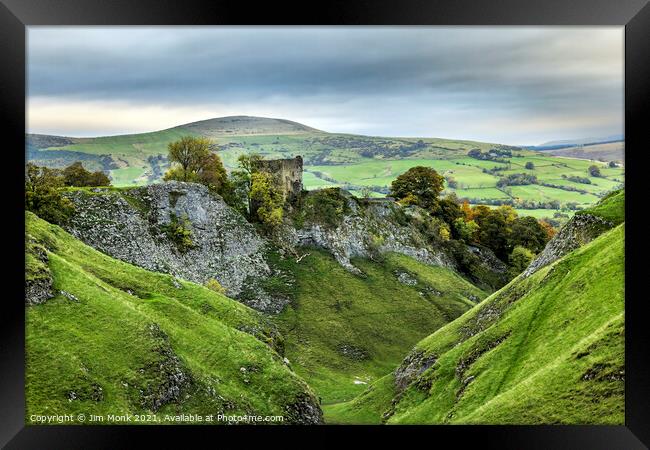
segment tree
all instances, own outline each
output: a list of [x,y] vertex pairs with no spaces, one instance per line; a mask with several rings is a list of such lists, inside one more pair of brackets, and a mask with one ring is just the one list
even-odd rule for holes
[[373,192],[368,186],[364,186],[361,190],[361,194],[362,198],[369,198],[372,196],[372,192]]
[[556,229],[554,227],[549,221],[542,219],[543,220],[539,220],[539,222],[542,227],[545,231],[549,240],[554,237],[556,233]]
[[34,163],[28,163],[26,168],[25,181],[25,206],[26,210],[33,212],[43,219],[52,223],[59,224],[63,223],[74,210],[74,206],[70,200],[62,196],[60,191],[65,185],[63,176],[59,170],[36,166]]
[[263,224],[270,228],[274,228],[282,223],[283,211],[283,197],[273,177],[269,172],[259,171],[251,174],[251,188],[249,196],[251,200],[251,204],[253,209],[252,218],[258,220]]
[[227,173],[219,155],[210,151],[210,142],[207,138],[183,137],[178,141],[168,144],[169,151],[168,158],[173,165],[165,174],[163,178],[166,181],[172,180],[201,183],[213,191],[222,195],[226,198],[232,187],[228,185]]
[[589,174],[593,177],[601,177],[602,175],[599,167],[595,165],[591,165],[588,169]]
[[219,156],[215,153],[209,153],[203,157],[197,169],[197,175],[198,181],[216,192],[221,192],[227,182],[227,173]]
[[616,162],[615,161],[611,161],[608,163],[608,167],[611,168],[616,168],[618,166]]
[[534,170],[535,168],[535,167],[534,163],[529,161],[530,162],[526,162],[525,167],[526,169],[530,170]]
[[509,257],[509,261],[511,268],[510,272],[513,277],[525,270],[532,261],[535,255],[528,249],[524,247],[520,246],[516,246],[512,251]]
[[439,200],[432,212],[435,215],[441,218],[444,222],[448,224],[454,238],[458,238],[454,225],[456,219],[465,217],[457,201],[456,197],[450,197],[452,196]]
[[178,165],[177,170],[172,169],[166,176],[167,179],[175,179],[179,181],[193,181],[193,179],[200,169],[201,164],[209,153],[210,146],[210,142],[207,138],[186,136],[168,145],[168,158],[170,162]]
[[517,219],[518,215],[516,211],[512,206],[508,205],[500,205],[494,210],[503,216],[505,221],[508,226],[512,225]]
[[473,218],[473,212],[468,200],[464,200],[462,204],[461,205],[461,210],[463,213],[466,220],[472,220]]
[[111,184],[110,178],[106,174],[101,171],[96,171],[89,175],[89,186],[110,186]]
[[475,216],[475,221],[479,226],[477,233],[479,243],[493,250],[497,257],[505,261],[508,255],[508,239],[510,232],[504,216],[496,210],[490,210],[489,207],[487,212],[479,214]]
[[84,168],[81,162],[77,161],[62,170],[63,181],[66,186],[84,187],[99,186],[110,186],[110,179],[101,171],[92,172],[92,173]]
[[411,196],[415,197],[417,204],[424,208],[431,208],[437,203],[438,197],[444,186],[444,178],[433,169],[427,167],[417,166],[400,175],[392,182],[390,195],[398,200]]
[[535,253],[538,253],[543,250],[549,239],[549,235],[546,229],[542,226],[538,220],[533,217],[528,216],[526,217],[517,218],[512,225],[509,243],[510,247],[513,248],[519,246],[524,247]]
[[256,153],[249,154],[241,154],[238,158],[239,167],[250,176],[259,170],[259,163],[263,160],[262,156]]
[[456,234],[457,238],[466,242],[472,242],[476,239],[474,237],[479,227],[473,220],[466,221],[462,218],[457,218],[454,222],[453,229]]
[[264,159],[261,155],[254,153],[250,154],[243,154],[238,157],[239,169],[232,172],[229,180],[231,185],[233,197],[236,203],[235,208],[242,212],[250,218],[255,214],[252,208],[250,193],[252,188],[252,175],[259,170],[259,163]]

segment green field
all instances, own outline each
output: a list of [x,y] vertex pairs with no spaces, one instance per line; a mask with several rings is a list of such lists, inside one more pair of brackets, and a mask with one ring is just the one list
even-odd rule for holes
[[112,178],[112,185],[117,187],[134,186],[141,186],[147,184],[146,170],[145,168],[131,167],[111,170],[110,174]]

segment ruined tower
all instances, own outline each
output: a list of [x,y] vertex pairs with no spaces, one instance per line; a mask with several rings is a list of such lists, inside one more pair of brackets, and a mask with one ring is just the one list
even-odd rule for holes
[[272,174],[277,177],[285,201],[291,203],[300,196],[303,186],[302,182],[303,160],[301,156],[296,156],[296,158],[269,160],[262,160],[258,162],[258,169]]

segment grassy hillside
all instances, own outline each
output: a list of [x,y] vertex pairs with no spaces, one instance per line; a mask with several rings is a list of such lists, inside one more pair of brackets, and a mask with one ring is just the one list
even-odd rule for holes
[[354,265],[364,272],[364,277],[354,275],[345,270],[329,255],[321,251],[309,249],[310,254],[297,263],[293,260],[285,260],[284,269],[292,273],[296,280],[294,298],[291,304],[276,320],[285,338],[286,354],[296,372],[303,377],[321,398],[324,404],[348,400],[360,393],[371,383],[392,370],[415,343],[423,337],[458,317],[487,295],[453,272],[445,268],[428,266],[402,255],[390,254],[383,261],[353,260]]
[[625,221],[625,191],[621,189],[610,193],[594,206],[579,212],[579,214],[589,214],[601,217],[616,225]]
[[137,414],[156,412],[162,424],[166,414],[241,414],[284,415],[286,422],[299,420],[297,413],[308,398],[315,400],[306,384],[285,365],[280,354],[284,345],[274,327],[260,314],[239,303],[196,284],[175,280],[170,276],[147,271],[109,257],[83,244],[61,229],[27,212],[26,220],[27,260],[26,275],[28,279],[49,276],[53,278],[55,297],[43,304],[26,307],[26,415],[28,423],[32,414]]
[[380,423],[384,416],[390,424],[411,423],[500,424],[624,424],[624,225],[622,224],[526,279],[518,278],[455,321],[419,342],[401,367],[402,372],[412,362],[417,370],[404,391],[397,390],[393,374],[377,381],[362,395],[350,402],[324,408],[328,421],[343,423],[357,422]]

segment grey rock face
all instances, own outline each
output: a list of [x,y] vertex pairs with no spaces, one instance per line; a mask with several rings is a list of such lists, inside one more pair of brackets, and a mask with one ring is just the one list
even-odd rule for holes
[[46,250],[42,247],[28,243],[28,250],[35,259],[41,263],[41,268],[29,270],[26,264],[25,285],[25,302],[27,306],[41,304],[54,297],[53,286],[53,279],[48,267],[49,259]]
[[397,271],[395,274],[399,282],[406,285],[413,286],[417,285],[417,279],[415,278],[410,274],[405,272]]
[[45,303],[48,300],[54,296],[52,290],[52,278],[39,278],[41,279],[27,280],[25,286],[25,299],[27,305],[33,305]]
[[191,382],[191,375],[183,365],[178,357],[173,351],[169,343],[169,339],[165,332],[161,330],[157,323],[153,323],[148,326],[148,331],[151,336],[158,341],[157,345],[153,352],[158,354],[160,358],[157,362],[153,363],[149,366],[139,369],[143,372],[146,371],[155,373],[157,379],[161,380],[159,385],[150,385],[141,391],[141,405],[153,411],[158,411],[163,405],[179,401],[183,390],[190,386]]
[[523,273],[524,278],[531,275],[543,267],[555,261],[574,250],[590,242],[606,230],[612,228],[613,224],[600,217],[588,214],[575,214],[565,225],[547,244],[543,251],[535,258]]
[[395,385],[398,391],[403,391],[422,373],[435,364],[437,357],[436,355],[427,355],[422,351],[418,350],[414,350],[404,359],[402,363],[395,371]]
[[482,264],[483,264],[490,270],[497,273],[505,273],[508,269],[507,265],[495,256],[493,252],[489,249],[484,247],[470,246],[468,244],[467,249],[473,254],[478,257]]
[[307,393],[304,393],[299,395],[297,399],[291,404],[286,406],[285,423],[289,424],[304,425],[314,425],[323,423],[323,414],[317,399],[313,396]]
[[[167,182],[122,191],[99,190],[95,193],[76,191],[65,194],[74,202],[76,211],[66,226],[67,231],[87,244],[113,257],[153,271],[167,273],[193,282],[202,283],[213,277],[225,288],[228,295],[237,298],[244,287],[255,295],[247,295],[243,302],[254,308],[268,312],[280,312],[287,300],[274,298],[256,287],[257,280],[269,275],[270,270],[263,256],[265,242],[242,216],[227,205],[219,196],[211,194],[205,186],[193,183]],[[166,228],[176,220],[191,233],[192,246],[180,250]]]
[[350,262],[350,258],[357,257],[371,258],[375,255],[390,252],[394,252],[406,255],[426,264],[450,267],[454,267],[454,262],[440,249],[433,248],[427,244],[424,236],[413,227],[400,225],[393,218],[396,206],[386,202],[371,203],[361,208],[353,199],[349,199],[348,204],[352,213],[345,216],[340,224],[334,229],[325,227],[319,224],[309,224],[305,228],[295,231],[292,237],[294,245],[311,245],[323,248],[331,252],[339,263],[352,273],[361,274],[360,270]]

